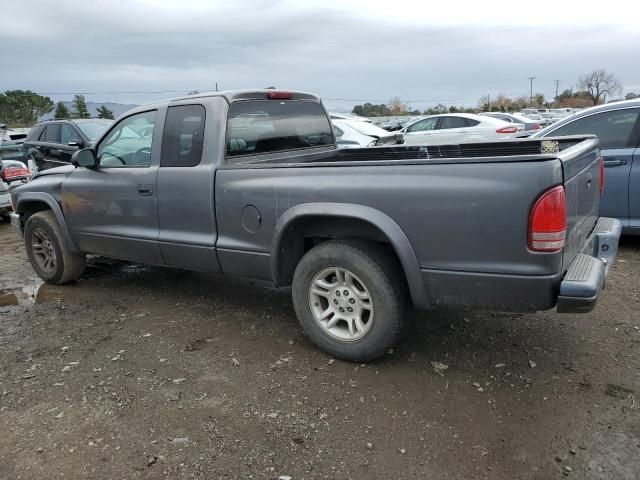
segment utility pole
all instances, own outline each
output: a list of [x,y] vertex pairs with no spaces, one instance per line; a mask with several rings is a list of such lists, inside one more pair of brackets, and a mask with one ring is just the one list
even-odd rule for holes
[[555,99],[557,102],[558,96],[559,85],[561,81],[562,80],[557,79],[558,80],[554,80],[555,84]]
[[528,77],[528,78],[530,82],[530,106],[533,106],[533,80],[537,77],[533,76],[530,76],[532,77]]
[[218,82],[215,82],[215,91],[218,91]]

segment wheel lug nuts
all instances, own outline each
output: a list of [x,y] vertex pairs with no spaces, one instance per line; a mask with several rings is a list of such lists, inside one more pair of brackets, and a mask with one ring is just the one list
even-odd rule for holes
[[351,307],[347,307],[347,311],[351,313],[352,311],[353,313],[353,308]]
[[354,304],[355,303],[355,299],[354,298],[350,298],[349,301],[350,304]]
[[337,305],[338,304],[338,300],[336,298],[335,300],[334,298],[333,303]]
[[343,292],[344,296],[348,296],[349,295],[349,291],[348,290],[344,290]]
[[342,307],[340,307],[339,310],[341,313],[344,312],[344,308]]
[[336,296],[340,296],[340,291],[336,291]]

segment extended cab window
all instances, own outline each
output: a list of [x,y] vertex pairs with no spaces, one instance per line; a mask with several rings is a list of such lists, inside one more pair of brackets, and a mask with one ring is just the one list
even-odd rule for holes
[[199,165],[202,155],[205,121],[205,108],[201,105],[184,105],[180,106],[169,107],[164,127],[161,154],[161,167],[189,167]]
[[227,140],[227,153],[229,157],[233,156],[268,153],[333,145],[333,136],[331,124],[321,105],[316,102],[300,101],[258,100],[256,101],[240,101],[232,103],[229,113]]
[[618,110],[609,111],[583,117],[562,126],[548,134],[555,136],[592,134],[597,136],[600,141],[600,148],[605,149],[635,147],[638,139],[633,134],[635,125],[639,121],[640,109],[622,109]]
[[98,145],[97,152],[97,157],[101,167],[150,167],[153,134],[156,118],[156,110],[133,115],[121,120]]

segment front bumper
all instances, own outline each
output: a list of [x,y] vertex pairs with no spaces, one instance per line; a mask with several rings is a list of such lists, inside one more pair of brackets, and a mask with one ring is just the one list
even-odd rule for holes
[[615,260],[618,248],[618,244],[622,229],[621,223],[615,219],[602,217],[598,221],[592,233],[588,238],[583,252],[578,254],[569,267],[561,283],[557,306],[557,313],[577,313],[591,311],[595,306],[599,293],[604,287],[606,277]]

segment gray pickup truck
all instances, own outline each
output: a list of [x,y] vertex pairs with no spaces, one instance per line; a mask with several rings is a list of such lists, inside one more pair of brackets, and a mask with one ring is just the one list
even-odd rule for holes
[[597,217],[604,172],[597,137],[572,137],[430,147],[402,146],[338,150],[328,116],[319,98],[307,93],[260,90],[201,94],[136,108],[120,117],[92,148],[76,151],[71,165],[41,172],[30,183],[12,190],[13,220],[24,236],[27,253],[35,271],[47,282],[61,285],[82,275],[86,253],[152,264],[271,280],[277,286],[291,286],[295,312],[307,335],[321,348],[340,358],[361,362],[379,357],[400,339],[409,306],[426,309],[442,306],[482,308],[503,311],[536,311],[557,308],[559,312],[582,312],[592,310],[616,254],[622,225],[616,220]]

